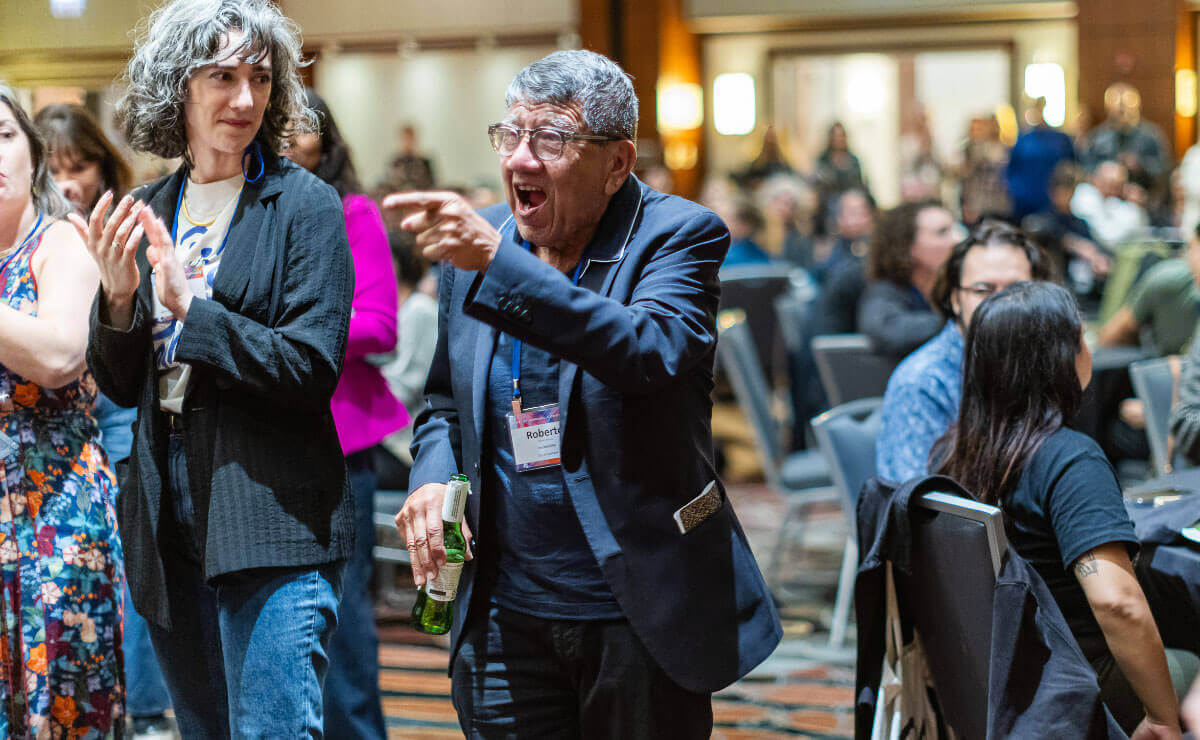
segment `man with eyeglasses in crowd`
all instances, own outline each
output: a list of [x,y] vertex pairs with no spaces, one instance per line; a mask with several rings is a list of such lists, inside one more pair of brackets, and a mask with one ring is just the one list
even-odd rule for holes
[[408,212],[402,226],[414,232],[427,258],[442,260],[438,345],[426,389],[426,406],[415,423],[410,495],[395,521],[411,552],[414,580],[427,584],[445,564],[440,514],[448,476],[461,471],[472,479],[463,532],[476,548],[459,581],[451,638],[452,697],[467,737],[708,738],[712,728],[711,694],[745,674],[771,652],[782,634],[772,602],[713,466],[711,415],[719,268],[730,243],[729,231],[713,213],[688,201],[654,191],[631,174],[636,155],[637,100],[627,75],[613,62],[589,51],[555,52],[520,71],[507,90],[508,116],[487,132],[499,158],[507,203],[477,213],[452,192],[390,195],[384,205]]
[[957,417],[962,391],[962,365],[964,337],[974,311],[984,299],[1016,282],[1051,279],[1053,269],[1047,256],[1023,233],[1010,225],[997,221],[985,220],[971,230],[967,238],[955,246],[939,275],[931,296],[934,306],[948,319],[941,332],[902,361],[889,380],[881,411],[881,427],[876,443],[876,473],[881,479],[902,482],[929,472],[930,453],[936,441],[946,432]]

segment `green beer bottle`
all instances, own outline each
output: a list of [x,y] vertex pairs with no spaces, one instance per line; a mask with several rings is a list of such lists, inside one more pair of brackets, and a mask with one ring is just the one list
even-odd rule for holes
[[412,612],[412,625],[419,631],[431,634],[445,634],[451,629],[458,584],[465,559],[467,544],[462,534],[461,521],[464,515],[466,500],[470,490],[469,480],[466,475],[456,474],[449,479],[443,505],[442,513],[446,562],[439,569],[437,576],[419,589],[417,599]]

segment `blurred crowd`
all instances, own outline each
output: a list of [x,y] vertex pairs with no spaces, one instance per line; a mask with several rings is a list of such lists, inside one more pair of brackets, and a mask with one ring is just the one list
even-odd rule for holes
[[[1155,355],[1179,354],[1189,346],[1195,328],[1200,264],[1184,246],[1194,241],[1200,217],[1200,146],[1189,149],[1177,164],[1159,125],[1142,117],[1140,93],[1127,83],[1115,83],[1105,93],[1106,118],[1097,125],[1068,133],[1044,121],[1045,99],[1029,100],[1023,126],[1010,145],[1002,139],[1000,122],[992,113],[973,118],[953,160],[941,161],[935,153],[925,113],[916,114],[900,136],[898,156],[900,204],[880,210],[862,164],[842,122],[830,125],[824,149],[807,172],[792,165],[774,128],[766,129],[760,154],[740,170],[706,181],[699,199],[725,219],[733,239],[723,270],[790,268],[799,293],[812,303],[806,335],[867,334],[878,353],[898,361],[936,335],[943,323],[931,297],[940,268],[969,229],[986,220],[1006,222],[1028,234],[1050,257],[1058,280],[1071,289],[1094,330],[1089,336],[1100,346],[1144,346]],[[1147,457],[1141,409],[1132,401],[1121,406],[1105,448],[1114,459]],[[790,358],[796,419],[808,419],[828,407],[827,400],[814,393],[811,358]],[[798,434],[794,444],[803,448],[806,435]]]

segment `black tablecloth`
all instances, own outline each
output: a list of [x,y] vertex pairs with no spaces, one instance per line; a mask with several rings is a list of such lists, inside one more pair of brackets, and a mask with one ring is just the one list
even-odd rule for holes
[[1193,493],[1200,492],[1200,467],[1192,467],[1176,471],[1150,480],[1126,490],[1126,498],[1137,498],[1165,492]]
[[[1200,518],[1200,495],[1192,493],[1163,505],[1129,503],[1128,508],[1142,546],[1135,568],[1166,646],[1185,649],[1200,655],[1200,545],[1183,537],[1179,530],[1195,525]],[[1189,470],[1175,475],[1190,473],[1192,481],[1200,481],[1200,470]],[[1187,482],[1180,478],[1175,478],[1177,484]]]

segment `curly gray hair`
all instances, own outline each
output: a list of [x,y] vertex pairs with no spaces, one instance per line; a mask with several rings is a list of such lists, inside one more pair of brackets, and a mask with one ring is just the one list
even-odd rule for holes
[[555,52],[527,66],[518,73],[506,90],[506,106],[510,108],[517,102],[546,103],[562,106],[574,103],[581,105],[584,120],[594,134],[617,137],[636,141],[638,118],[638,101],[630,78],[615,62],[600,54],[585,50],[568,50]]
[[19,102],[15,94],[7,84],[0,82],[0,101],[10,109],[18,125],[27,138],[32,163],[31,196],[38,211],[48,217],[55,220],[64,218],[74,210],[51,176],[49,170],[46,144],[41,134]]
[[288,135],[317,130],[317,117],[306,105],[299,69],[307,63],[301,60],[301,41],[299,27],[267,0],[175,0],[154,11],[135,44],[135,49],[124,76],[129,88],[116,107],[125,138],[133,149],[166,158],[183,157],[190,165],[183,107],[190,76],[199,69],[217,62],[223,36],[236,29],[245,35],[236,53],[252,65],[269,54],[272,66],[272,87],[263,121],[256,138],[266,150],[278,154]]

